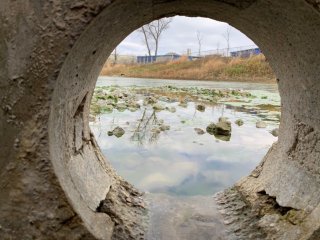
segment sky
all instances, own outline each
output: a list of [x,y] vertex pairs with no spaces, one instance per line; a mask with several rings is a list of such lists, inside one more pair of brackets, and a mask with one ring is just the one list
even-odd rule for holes
[[[227,43],[224,36],[228,27],[228,23],[221,22],[206,18],[201,18],[199,17],[193,18],[181,16],[177,16],[173,17],[168,29],[163,33],[160,40],[160,44],[158,52],[160,54],[165,54],[170,52],[174,52],[180,54],[186,54],[188,47],[195,56],[198,52],[197,32],[200,32],[202,39],[202,44],[201,51],[213,50],[220,48],[227,48]],[[121,42],[117,48],[117,53],[121,55],[147,55],[147,50],[143,41],[143,34],[137,31],[135,31]],[[231,27],[230,38],[230,48],[234,47],[254,45],[256,44],[245,35],[235,28]]]

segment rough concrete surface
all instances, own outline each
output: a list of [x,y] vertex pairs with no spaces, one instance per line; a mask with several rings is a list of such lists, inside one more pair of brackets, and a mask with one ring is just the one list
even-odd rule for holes
[[[320,204],[319,200],[320,178],[319,143],[320,109],[319,105],[320,91],[319,67],[320,57],[320,20],[319,1],[315,0],[238,0],[64,0],[45,1],[31,0],[20,1],[4,0],[0,2],[0,159],[0,239],[135,239],[144,237],[145,209],[139,194],[134,188],[119,177],[102,155],[90,132],[88,124],[88,108],[97,77],[107,57],[118,43],[134,30],[144,24],[160,17],[177,15],[200,16],[228,22],[251,38],[261,48],[277,75],[282,102],[282,116],[278,143],[273,146],[263,161],[251,175],[241,180],[232,191],[226,191],[224,197],[229,201],[243,201],[247,210],[256,216],[252,226],[258,226],[266,239],[318,239],[320,230]],[[235,222],[248,229],[250,224],[246,219],[239,218]],[[227,208],[232,212],[238,210]],[[251,235],[249,230],[244,234]]]

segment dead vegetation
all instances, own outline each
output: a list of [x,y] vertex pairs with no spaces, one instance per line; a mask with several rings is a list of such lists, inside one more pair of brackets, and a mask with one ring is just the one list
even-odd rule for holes
[[178,60],[173,61],[149,64],[138,64],[126,65],[118,64],[116,65],[106,64],[102,70],[101,75],[114,76],[139,77],[144,78],[182,79],[203,80],[228,81],[239,81],[258,82],[275,83],[275,78],[274,73],[263,55],[259,55],[246,58],[231,58],[216,56],[209,57],[198,60],[191,61],[190,62],[186,56],[182,57]]

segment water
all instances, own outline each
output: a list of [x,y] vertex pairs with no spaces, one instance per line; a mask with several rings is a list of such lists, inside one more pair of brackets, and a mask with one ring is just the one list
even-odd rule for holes
[[[189,102],[186,108],[178,106],[178,102],[159,102],[167,107],[175,107],[177,112],[161,111],[156,113],[157,120],[162,119],[166,125],[170,125],[170,130],[155,135],[152,131],[146,131],[144,137],[138,139],[134,137],[135,131],[144,112],[144,107],[134,113],[128,110],[121,112],[115,110],[111,113],[102,114],[98,116],[96,121],[91,124],[91,128],[102,150],[119,174],[142,190],[154,193],[163,193],[182,196],[201,195],[210,195],[231,185],[241,178],[249,174],[260,161],[277,138],[270,134],[270,130],[278,126],[279,122],[278,118],[280,101],[276,85],[268,84],[254,84],[223,82],[214,83],[201,81],[172,81],[168,80],[115,78],[100,77],[96,86],[105,86],[116,85],[124,87],[132,86],[151,87],[169,85],[188,87],[219,88],[232,88],[248,90],[258,97],[251,101],[245,102],[232,101],[216,105],[208,104],[204,112],[195,111],[195,102]],[[217,122],[220,116],[228,117],[232,124],[232,133],[230,141],[222,141],[209,134],[198,135],[193,128],[200,128],[204,130],[210,122]],[[122,127],[126,132],[122,137],[108,136],[107,132],[117,126]],[[268,124],[267,129],[257,129],[255,123],[263,118]],[[145,118],[150,117],[154,111],[149,105],[146,109]],[[240,118],[246,123],[240,127],[233,122]],[[142,104],[142,95],[137,96]]]
[[223,89],[230,88],[234,89],[255,90],[259,90],[271,92],[278,93],[278,88],[276,84],[251,83],[239,82],[218,81],[220,82],[207,81],[181,80],[155,79],[141,78],[110,77],[102,76],[98,78],[96,86],[105,86],[116,85],[126,87],[130,86],[155,87],[170,85],[173,85],[177,87],[195,87],[195,86],[203,88],[216,89]]

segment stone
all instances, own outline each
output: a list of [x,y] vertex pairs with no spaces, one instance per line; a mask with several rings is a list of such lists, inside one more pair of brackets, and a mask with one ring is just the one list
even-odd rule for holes
[[224,141],[230,141],[231,137],[231,135],[222,135],[214,134],[215,137],[217,142],[219,142],[219,140]]
[[165,109],[165,107],[161,104],[157,103],[153,105],[153,109],[156,111],[161,111]]
[[267,127],[267,123],[263,121],[259,121],[257,122],[256,123],[256,128],[266,128]]
[[152,96],[147,96],[149,97],[145,97],[143,101],[143,105],[146,105],[153,104],[157,103],[157,99],[156,98]]
[[134,112],[138,110],[137,108],[133,107],[128,107],[128,109],[130,112]]
[[216,129],[216,124],[215,123],[210,123],[207,127],[206,129],[207,133],[210,133],[208,134],[213,135],[215,133]]
[[125,134],[125,133],[124,129],[120,127],[117,127],[112,130],[114,131],[108,131],[108,136],[112,136],[113,135],[117,137],[118,138],[119,138]]
[[161,125],[160,128],[161,131],[165,131],[170,130],[170,126],[168,125]]
[[205,134],[205,131],[203,129],[199,128],[194,128],[195,132],[199,135],[201,135]]
[[173,107],[168,107],[166,108],[169,112],[174,113],[176,112],[176,108],[172,106]]
[[116,109],[120,112],[122,112],[126,110],[127,109],[127,105],[123,103],[120,103],[116,105]]
[[139,103],[132,101],[131,101],[127,103],[128,108],[134,108],[139,109],[141,107]]
[[237,119],[235,122],[235,124],[239,125],[237,126],[242,126],[244,123],[242,119]]
[[218,122],[216,125],[216,129],[215,131],[217,135],[222,135],[227,136],[231,135],[231,123],[228,121],[224,121],[226,122]]
[[206,130],[210,135],[214,135],[217,139],[225,141],[229,141],[231,137],[231,123],[228,121],[224,122],[219,122],[215,124],[216,123],[212,123],[207,126]]
[[196,105],[196,109],[201,112],[204,112],[205,110],[205,105],[201,104],[197,104],[199,105]]
[[155,127],[151,129],[151,132],[154,133],[160,133],[161,131],[162,130],[158,127]]
[[270,133],[275,137],[278,137],[279,133],[279,128],[277,128],[273,129]]
[[112,112],[114,108],[112,105],[104,105],[106,106],[102,106],[101,109],[103,112]]

